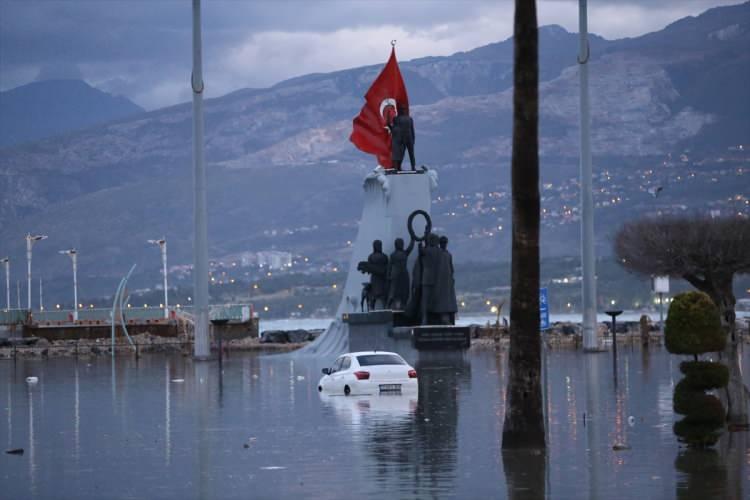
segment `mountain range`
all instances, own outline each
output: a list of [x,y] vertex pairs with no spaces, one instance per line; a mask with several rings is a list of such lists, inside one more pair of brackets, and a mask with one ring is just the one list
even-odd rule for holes
[[[382,66],[377,65],[289,79],[267,89],[242,89],[205,102],[206,135],[209,193],[210,253],[213,259],[244,251],[280,249],[326,261],[345,261],[361,208],[361,181],[374,166],[374,158],[358,152],[348,140],[352,118],[359,112],[365,92]],[[23,257],[23,235],[30,231],[51,235],[35,249],[35,266],[51,276],[66,275],[68,264],[55,255],[57,249],[76,245],[80,249],[81,269],[108,280],[125,273],[133,262],[159,263],[145,239],[167,236],[171,263],[190,263],[192,234],[192,111],[189,102],[112,121],[87,129],[0,149],[0,252]],[[657,32],[617,41],[590,35],[592,142],[595,170],[624,178],[637,170],[656,169],[685,152],[707,158],[750,141],[750,50],[750,3],[712,9],[699,16],[682,19]],[[457,260],[506,259],[510,240],[509,166],[512,117],[512,38],[490,45],[444,57],[429,57],[399,63],[409,92],[417,134],[417,160],[439,171],[441,179],[434,212],[437,226],[449,234]],[[549,206],[574,206],[578,201],[556,188],[578,177],[578,36],[558,26],[540,27],[540,150],[543,181]],[[642,202],[642,184],[633,180],[622,187],[625,199],[641,201],[597,215],[600,252],[608,253],[611,229],[623,220],[654,208]],[[544,252],[549,255],[575,255],[578,251],[577,224],[547,225],[543,231]],[[700,207],[711,201],[674,189],[664,195],[673,204]],[[466,198],[455,206],[467,208],[465,215],[439,204]],[[507,228],[489,237],[478,237],[494,226]],[[727,193],[698,191],[698,196],[724,197]],[[483,209],[491,198],[498,202],[491,213]]]
[[143,112],[143,109],[125,97],[112,95],[98,90],[82,80],[66,79],[57,79],[32,82],[0,93],[0,148],[38,141],[45,138],[67,134],[99,124],[132,116]]

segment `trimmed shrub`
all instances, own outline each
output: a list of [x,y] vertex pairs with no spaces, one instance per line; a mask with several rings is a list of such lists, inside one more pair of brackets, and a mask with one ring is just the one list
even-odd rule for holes
[[668,316],[665,323],[665,343],[668,351],[674,354],[696,355],[708,352],[717,352],[723,350],[726,340],[726,335],[721,326],[718,309],[708,295],[702,292],[691,291],[675,296],[668,310]]
[[670,306],[669,313],[665,327],[665,340],[668,351],[675,354],[693,355],[697,360],[681,362],[679,370],[686,376],[676,385],[673,398],[673,408],[676,413],[686,416],[681,420],[675,423],[673,429],[679,440],[692,447],[707,447],[716,443],[725,420],[726,412],[719,398],[704,392],[724,387],[728,384],[729,372],[725,365],[709,361],[697,361],[698,354],[723,350],[726,340],[725,334],[721,327],[718,310],[715,305],[706,294],[699,292],[689,292],[676,296]]
[[693,389],[707,390],[716,389],[726,387],[729,381],[729,371],[727,366],[722,364],[709,361],[683,361],[680,365],[680,371],[685,375],[690,378]]

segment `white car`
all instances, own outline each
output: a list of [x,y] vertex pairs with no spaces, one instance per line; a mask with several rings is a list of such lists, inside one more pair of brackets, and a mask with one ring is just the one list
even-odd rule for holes
[[318,390],[330,394],[359,395],[370,395],[388,393],[418,393],[417,371],[396,353],[383,351],[364,351],[344,354],[338,357],[331,367],[322,369],[324,375],[319,382]]

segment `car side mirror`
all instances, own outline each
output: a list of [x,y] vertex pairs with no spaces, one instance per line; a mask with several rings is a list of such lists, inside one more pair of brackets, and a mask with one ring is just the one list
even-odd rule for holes
[[328,368],[323,368],[322,371],[323,374],[328,375],[330,374],[330,369]]

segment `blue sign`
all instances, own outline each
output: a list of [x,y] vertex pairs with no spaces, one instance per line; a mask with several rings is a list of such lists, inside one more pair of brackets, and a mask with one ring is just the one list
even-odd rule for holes
[[550,328],[549,311],[548,294],[548,290],[545,286],[545,288],[540,288],[539,302],[540,318],[540,329],[543,330]]

